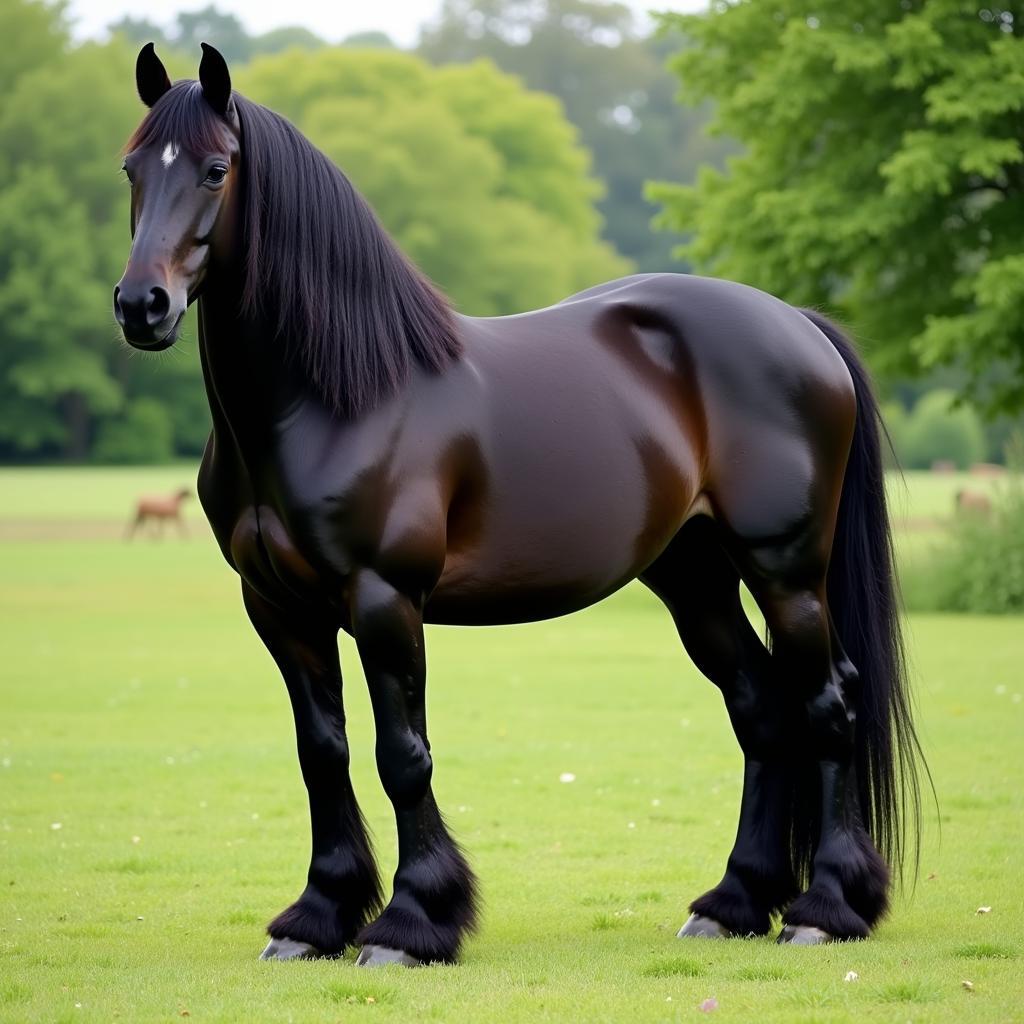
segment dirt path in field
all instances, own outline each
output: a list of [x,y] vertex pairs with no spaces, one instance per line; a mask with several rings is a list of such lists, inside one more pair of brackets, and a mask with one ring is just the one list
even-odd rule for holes
[[[0,519],[0,543],[68,541],[108,541],[126,539],[127,520],[95,519],[15,519]],[[895,519],[894,526],[897,531],[918,532],[933,532],[948,525],[948,520],[940,518],[915,517]],[[139,543],[175,543],[182,539],[176,526],[166,525],[160,533],[155,527],[140,528],[133,539]],[[210,528],[205,519],[190,519],[186,525],[187,535],[185,539],[210,536]]]
[[950,522],[950,518],[928,517],[918,517],[900,518],[893,519],[893,529],[911,532],[929,532],[947,527]]
[[[105,541],[126,539],[127,520],[81,519],[0,519],[0,543],[67,541]],[[162,528],[162,534],[153,527],[139,528],[133,541],[140,543],[174,543],[183,540],[177,527],[170,525]],[[187,534],[184,539],[209,536],[210,529],[206,521],[197,519],[186,523]]]

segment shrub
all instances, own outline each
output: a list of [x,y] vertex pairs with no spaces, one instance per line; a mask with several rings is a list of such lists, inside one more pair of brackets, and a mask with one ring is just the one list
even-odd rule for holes
[[903,461],[907,446],[906,440],[910,417],[903,405],[897,401],[885,403],[882,407],[881,413],[890,444],[883,444],[882,454],[887,468],[907,468]]
[[911,567],[904,582],[904,593],[910,609],[1000,614],[1024,613],[1024,480],[1014,475],[995,497],[991,516],[961,515],[955,520],[948,544],[935,551],[928,561]]
[[893,439],[900,462],[905,468],[929,469],[935,461],[951,461],[959,468],[966,468],[985,457],[987,446],[983,428],[976,413],[968,407],[954,407],[955,394],[947,390],[935,390],[924,395],[917,403],[905,424],[892,423],[897,428]]
[[104,421],[100,426],[94,448],[95,459],[100,462],[128,464],[166,462],[171,458],[173,453],[173,427],[169,413],[158,400],[150,398],[138,398],[127,403],[121,415]]

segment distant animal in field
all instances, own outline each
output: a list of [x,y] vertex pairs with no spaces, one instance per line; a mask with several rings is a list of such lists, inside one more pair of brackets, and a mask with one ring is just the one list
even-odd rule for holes
[[983,492],[968,488],[962,488],[956,492],[955,499],[956,512],[961,515],[965,514],[987,519],[991,517],[992,511],[992,502],[990,496]]
[[972,476],[985,477],[1002,477],[1006,475],[1007,471],[1006,467],[1002,465],[994,463],[980,462],[972,465],[969,471]]
[[137,500],[135,514],[128,524],[126,539],[131,540],[140,526],[150,522],[155,528],[155,535],[162,537],[164,526],[167,522],[172,521],[177,525],[179,534],[185,536],[187,531],[181,508],[185,500],[191,497],[192,491],[188,488],[182,488],[172,494],[156,496],[143,496]]
[[[826,318],[744,285],[682,274],[641,274],[588,289],[548,308],[506,317],[477,318],[458,314],[399,250],[346,177],[284,118],[233,92],[226,62],[206,43],[197,81],[172,83],[149,43],[137,58],[137,89],[151,110],[125,148],[133,240],[126,271],[114,291],[115,314],[128,344],[152,353],[172,346],[189,302],[198,301],[199,345],[213,422],[197,492],[225,560],[240,575],[245,609],[284,677],[295,719],[299,762],[309,796],[311,861],[303,894],[271,922],[265,960],[335,956],[358,944],[360,966],[454,961],[477,916],[476,881],[435,800],[427,722],[424,624],[495,625],[552,618],[590,606],[637,578],[661,598],[697,668],[719,687],[745,762],[738,830],[721,882],[694,901],[680,935],[687,943],[768,934],[781,915],[781,942],[803,945],[867,937],[888,908],[890,867],[899,865],[918,813],[917,748],[903,659],[876,399],[854,344]],[[377,770],[395,813],[399,860],[387,902],[351,780],[337,636],[342,629],[354,637],[374,710]],[[623,758],[646,741],[626,718],[606,757]],[[772,640],[768,649],[741,605],[741,580],[763,612]],[[479,729],[491,688],[503,685],[495,665],[479,664]],[[563,930],[532,924],[537,943],[566,942]],[[643,684],[639,665],[621,680],[624,688]],[[688,785],[683,761],[663,770]],[[565,728],[586,728],[569,712]]]

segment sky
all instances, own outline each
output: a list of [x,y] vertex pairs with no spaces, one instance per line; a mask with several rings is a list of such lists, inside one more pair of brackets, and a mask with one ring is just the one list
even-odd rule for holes
[[[287,24],[305,26],[332,43],[354,33],[369,30],[383,30],[400,46],[409,46],[416,42],[420,25],[434,17],[440,8],[440,0],[375,0],[371,3],[350,0],[236,0],[214,0],[215,6],[222,11],[235,14],[251,33],[261,33]],[[69,10],[78,38],[103,36],[106,25],[126,14],[136,17],[144,17],[163,25],[172,21],[179,10],[193,10],[207,7],[211,0],[173,0],[156,5],[141,3],[137,0],[71,0]],[[649,9],[699,10],[708,5],[704,0],[624,0],[642,16]]]

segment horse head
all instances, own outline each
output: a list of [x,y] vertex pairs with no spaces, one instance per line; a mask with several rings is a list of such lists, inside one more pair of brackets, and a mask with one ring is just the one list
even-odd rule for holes
[[114,314],[128,343],[139,349],[158,351],[172,346],[188,305],[198,296],[219,253],[227,252],[234,237],[240,130],[227,65],[220,53],[204,43],[198,82],[185,80],[172,84],[151,42],[141,49],[136,64],[137,92],[150,111],[127,144],[123,168],[131,185],[131,220],[132,244],[126,270],[114,290]]

